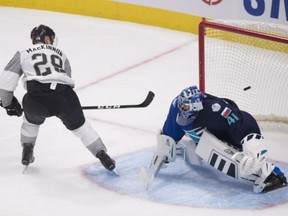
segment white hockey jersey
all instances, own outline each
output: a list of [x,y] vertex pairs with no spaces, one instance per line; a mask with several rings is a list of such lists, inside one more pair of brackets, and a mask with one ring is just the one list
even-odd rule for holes
[[71,67],[69,62],[65,54],[59,49],[51,45],[47,44],[38,44],[30,47],[22,51],[17,51],[11,61],[9,62],[0,76],[0,95],[2,102],[4,106],[10,103],[11,96],[11,92],[13,93],[17,86],[20,78],[23,74],[23,81],[24,87],[26,90],[26,82],[33,80],[43,83],[51,83],[51,89],[57,85],[57,83],[65,84],[74,87],[74,82],[71,77]]

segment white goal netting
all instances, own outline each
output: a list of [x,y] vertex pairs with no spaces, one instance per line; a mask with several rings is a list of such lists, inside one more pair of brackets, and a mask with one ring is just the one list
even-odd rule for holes
[[[222,97],[226,97],[236,101],[240,108],[249,112],[263,125],[273,125],[274,128],[282,127],[288,125],[288,26],[279,25],[277,24],[242,21],[215,20],[210,22],[222,25],[228,26],[228,30],[210,26],[206,26],[204,30],[205,35],[203,47],[205,55],[203,60],[205,68],[205,92],[213,94]],[[257,33],[257,35],[250,35],[243,34],[246,30]],[[230,32],[229,27],[236,27],[240,32]],[[263,38],[263,36],[268,35],[268,38]],[[199,44],[200,49],[202,44]]]

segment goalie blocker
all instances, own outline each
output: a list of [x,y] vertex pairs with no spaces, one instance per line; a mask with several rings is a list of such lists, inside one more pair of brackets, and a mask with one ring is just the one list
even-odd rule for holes
[[266,192],[280,188],[287,185],[287,180],[283,173],[274,165],[268,162],[266,157],[267,151],[259,141],[262,139],[262,136],[254,134],[249,135],[246,137],[246,141],[255,142],[247,144],[244,137],[243,146],[243,151],[240,152],[239,150],[219,140],[209,132],[205,131],[203,133],[195,151],[201,158],[216,169],[227,175],[242,181],[253,186],[253,190],[255,193]]

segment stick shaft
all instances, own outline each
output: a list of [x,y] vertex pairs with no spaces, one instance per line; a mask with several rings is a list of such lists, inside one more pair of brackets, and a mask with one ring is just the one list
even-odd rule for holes
[[89,106],[82,106],[83,111],[84,110],[95,109],[115,109],[132,108],[142,108],[146,107],[151,103],[154,98],[155,94],[151,91],[149,91],[147,96],[143,102],[139,104],[121,105],[107,105]]

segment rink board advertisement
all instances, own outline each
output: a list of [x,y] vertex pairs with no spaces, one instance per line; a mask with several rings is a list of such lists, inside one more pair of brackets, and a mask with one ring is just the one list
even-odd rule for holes
[[288,0],[235,0],[231,1],[227,0],[173,0],[175,1],[167,0],[115,0],[118,2],[123,2],[131,4],[136,4],[151,7],[159,8],[172,11],[188,14],[205,17],[216,19],[226,19],[249,20],[260,21],[277,23],[286,25],[288,22]]
[[49,2],[42,0],[0,0],[0,6],[6,6],[44,10],[58,12],[60,12],[105,18],[109,19],[125,21],[155,26],[197,34],[198,32],[198,25],[201,21],[202,17],[192,15],[174,11],[153,7],[148,7],[141,5],[135,4],[128,4],[130,3],[102,0],[49,0]]
[[7,6],[28,8],[53,11],[91,16],[106,18],[156,26],[183,31],[190,32],[196,34],[198,33],[198,25],[201,21],[203,17],[214,19],[230,19],[245,20],[276,23],[286,25],[288,22],[288,0],[110,0],[112,1],[104,0],[50,0],[49,2],[42,0],[0,0],[0,6]]
[[270,22],[282,24],[286,25],[288,22],[288,0],[176,0],[178,1],[172,0],[114,0],[120,2],[158,8],[188,14],[216,19],[229,19],[246,20],[257,21]]

